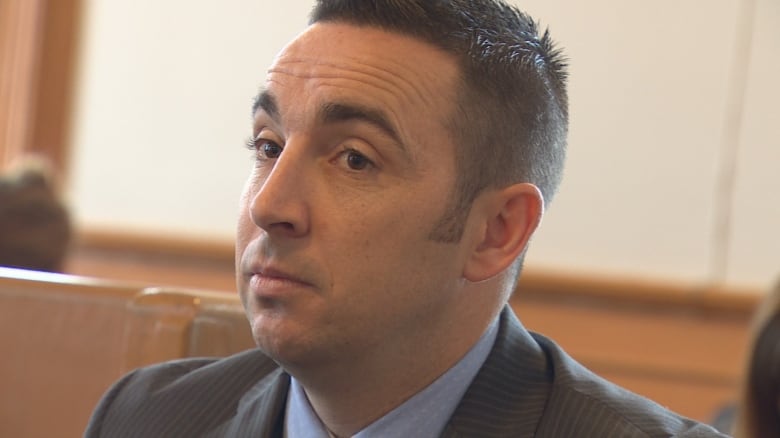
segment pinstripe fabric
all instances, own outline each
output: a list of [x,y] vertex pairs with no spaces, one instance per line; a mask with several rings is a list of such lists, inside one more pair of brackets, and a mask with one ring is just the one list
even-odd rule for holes
[[224,436],[247,437],[262,437],[281,436],[281,420],[290,378],[277,365],[258,350],[251,350],[220,361],[209,359],[187,359],[136,370],[119,381],[108,391],[92,416],[84,437],[140,438],[169,437],[219,437]]
[[539,438],[560,437],[594,438],[625,437],[723,437],[709,427],[678,416],[651,401],[629,392],[596,376],[569,357],[554,343],[542,336],[527,332],[508,307],[503,312],[497,341],[490,355],[461,402],[442,436],[447,438],[464,437],[535,437]]
[[[708,427],[680,417],[647,400],[618,387],[594,375],[570,358],[549,339],[525,331],[510,309],[506,308],[502,314],[495,345],[443,432],[444,438],[547,437],[714,437],[723,436]],[[116,383],[104,397],[93,415],[84,437],[267,437],[282,438],[282,421],[290,378],[258,350],[252,350],[223,360],[191,359],[162,364],[135,371]]]
[[534,341],[528,332],[524,330],[510,310],[505,309],[501,317],[498,334],[493,349],[454,413],[443,434],[444,437],[533,437],[551,391],[553,375],[547,359],[543,351]]

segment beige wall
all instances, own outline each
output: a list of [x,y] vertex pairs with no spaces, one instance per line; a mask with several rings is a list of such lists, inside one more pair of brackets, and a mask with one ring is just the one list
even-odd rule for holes
[[[775,170],[780,159],[780,88],[774,78],[780,77],[780,5],[776,0],[622,1],[535,0],[516,2],[550,27],[571,58],[571,115],[570,155],[564,183],[531,248],[528,264],[578,271],[764,286],[780,273],[780,234],[773,225],[780,224],[780,173]],[[87,0],[73,143],[76,150],[70,194],[79,222],[85,226],[118,227],[184,235],[231,238],[239,192],[251,161],[242,144],[249,131],[249,105],[275,52],[304,26],[311,1],[229,0],[221,1]],[[734,183],[723,187],[731,168],[736,170]]]

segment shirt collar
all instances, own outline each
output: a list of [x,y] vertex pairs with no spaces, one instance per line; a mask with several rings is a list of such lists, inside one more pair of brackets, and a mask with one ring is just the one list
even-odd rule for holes
[[[353,438],[387,437],[388,438],[416,436],[423,437],[434,437],[440,435],[464,394],[489,354],[497,336],[498,325],[497,318],[464,357],[435,381],[390,412],[354,435]],[[313,410],[302,387],[295,378],[291,378],[291,383],[287,400],[285,420],[285,438],[329,438],[330,434]]]

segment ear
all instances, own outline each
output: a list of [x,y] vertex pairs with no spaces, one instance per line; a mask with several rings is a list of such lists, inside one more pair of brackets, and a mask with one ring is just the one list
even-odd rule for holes
[[539,225],[544,210],[542,194],[535,185],[527,183],[518,183],[500,190],[486,192],[480,195],[473,206],[479,209],[474,219],[480,221],[478,234],[474,236],[474,244],[464,267],[464,277],[471,282],[479,282],[493,277],[510,267],[525,249],[531,236]]

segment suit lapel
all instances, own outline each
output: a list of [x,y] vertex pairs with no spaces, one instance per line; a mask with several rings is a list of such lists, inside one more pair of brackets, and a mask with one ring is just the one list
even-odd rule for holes
[[259,382],[249,390],[239,403],[236,416],[216,430],[212,431],[209,436],[216,437],[232,436],[272,438],[282,438],[283,434],[285,408],[290,381],[290,376],[278,368]]
[[484,437],[533,437],[550,394],[552,382],[552,372],[545,353],[524,328],[508,306],[501,313],[498,334],[494,345],[488,357],[453,414],[442,435],[447,438],[479,436]]
[[[546,355],[509,308],[505,307],[500,317],[498,334],[492,350],[446,426],[442,436],[447,438],[464,437],[533,437],[551,390],[552,374]],[[250,389],[240,400],[235,417],[210,433],[212,437],[230,436],[279,438],[283,436],[284,415],[290,381],[290,377],[279,368],[268,374]]]

